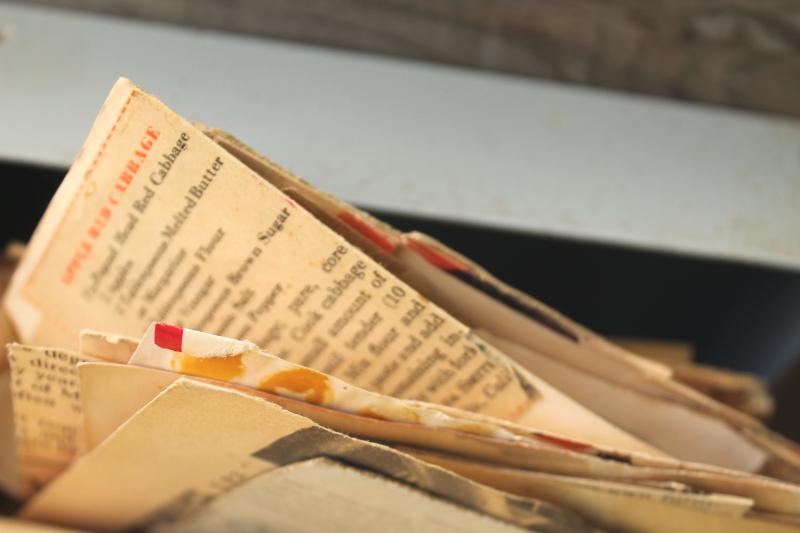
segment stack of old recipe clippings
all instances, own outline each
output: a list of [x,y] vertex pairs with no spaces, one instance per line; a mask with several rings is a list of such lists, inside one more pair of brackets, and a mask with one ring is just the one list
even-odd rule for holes
[[421,233],[402,233],[304,182],[224,132],[188,122],[124,78],[113,87],[80,152],[28,244],[6,251],[2,373],[0,486],[10,502],[0,526],[22,530],[271,531],[643,531],[773,532],[798,530],[800,520],[800,449],[756,420],[770,410],[768,394],[753,379],[698,366],[673,355],[644,357],[601,337],[497,279],[465,257]]

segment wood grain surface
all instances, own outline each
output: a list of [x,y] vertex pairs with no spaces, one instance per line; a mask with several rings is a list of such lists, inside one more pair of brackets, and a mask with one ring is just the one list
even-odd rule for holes
[[552,80],[784,114],[800,116],[800,0],[165,0],[30,0],[25,3],[37,3],[204,28],[256,35],[497,71]]

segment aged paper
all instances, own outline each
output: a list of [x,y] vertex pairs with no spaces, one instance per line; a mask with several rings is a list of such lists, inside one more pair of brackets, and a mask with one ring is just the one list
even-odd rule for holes
[[[575,372],[553,359],[508,340],[496,337],[483,330],[480,334],[525,364],[536,368],[550,379],[569,380],[577,398],[612,417],[629,428],[634,428],[647,442],[655,442],[681,459],[710,464],[751,472],[758,471],[766,458],[766,453],[755,444],[742,436],[722,419],[710,417],[675,402],[663,402],[660,398],[641,394],[636,389],[622,387],[587,372]],[[672,420],[673,424],[665,425],[664,420]]]
[[641,338],[615,338],[614,342],[626,349],[666,365],[672,369],[674,379],[704,394],[740,411],[763,420],[768,419],[774,411],[774,401],[765,382],[754,375],[722,368],[705,365],[693,362],[694,346],[686,342]]
[[[10,496],[17,498],[21,496],[22,492],[17,464],[17,450],[14,434],[13,410],[11,398],[11,372],[8,365],[7,352],[7,345],[18,340],[11,323],[4,309],[0,309],[0,429],[0,485],[0,491]],[[6,248],[0,260],[0,293],[4,294],[14,269],[17,265],[24,249],[22,245],[11,243]]]
[[[84,420],[85,445],[83,451],[88,452],[94,449],[136,413],[182,376],[171,372],[162,372],[147,368],[123,365],[112,363],[99,362],[80,364],[78,370],[80,377],[82,405]],[[108,401],[108,397],[113,397],[115,401]]]
[[520,439],[517,435],[490,419],[485,421],[461,416],[445,412],[435,404],[409,401],[368,391],[321,372],[289,362],[259,349],[255,344],[157,322],[149,327],[128,364],[179,372],[187,375],[219,380],[356,415],[394,422],[411,423],[439,429],[452,429],[484,436],[512,439]]
[[[17,266],[25,248],[19,243],[13,242],[6,247],[0,260],[0,294],[4,295],[9,284],[13,271]],[[6,344],[16,341],[17,337],[10,320],[4,310],[0,310],[0,373],[7,367],[6,350],[5,348]]]
[[11,369],[10,375],[13,413],[13,424],[7,428],[14,432],[17,449],[16,465],[19,478],[18,496],[24,496],[40,488],[60,473],[76,455],[85,441],[77,366],[79,362],[88,362],[96,359],[66,350],[42,348],[11,344],[8,355]]
[[[675,456],[687,460],[705,460],[718,465],[760,472],[793,481],[800,481],[800,454],[797,447],[767,430],[752,419],[684,386],[668,367],[637,356],[614,345],[533,298],[503,283],[467,258],[429,237],[416,232],[404,234],[363,212],[309,185],[223,131],[206,129],[208,135],[339,233],[358,245],[392,272],[453,315],[473,327],[482,329],[529,352],[550,358],[560,368],[558,372],[546,374],[526,356],[517,362],[538,376],[543,377],[609,420]],[[626,416],[632,395],[659,410],[648,417],[630,422]],[[716,434],[722,446],[710,452],[704,446],[700,454],[695,453],[697,442],[709,442],[708,431]],[[608,382],[604,391],[587,389],[585,377]],[[762,409],[770,406],[756,397],[753,408]],[[558,426],[549,420],[548,428],[556,432]],[[570,406],[562,406],[553,411],[567,412]],[[579,386],[573,376],[583,377]],[[663,428],[661,432],[653,431],[654,426]]]
[[38,523],[12,518],[0,517],[0,531],[7,533],[82,533],[77,530],[64,528],[45,524]]
[[18,465],[18,457],[14,431],[14,417],[11,394],[11,370],[7,367],[0,371],[0,428],[4,428],[0,432],[0,490],[9,496],[19,498],[22,494],[20,483]]
[[150,533],[170,533],[263,530],[266,523],[272,531],[291,532],[344,531],[355,533],[390,532],[399,533],[457,531],[467,533],[515,533],[524,529],[434,497],[386,477],[325,458],[318,458],[300,462],[261,474],[232,489],[185,519],[152,527]]
[[139,339],[116,334],[104,333],[86,329],[81,331],[80,335],[79,350],[84,355],[97,358],[106,361],[127,364],[130,358],[138,347]]
[[[545,375],[529,360],[522,366],[550,381],[587,406],[635,434],[654,444],[678,457],[689,460],[705,460],[721,466],[752,470],[796,482],[800,479],[800,448],[770,432],[756,421],[685,386],[686,376],[672,375],[671,369],[621,349],[533,298],[503,283],[467,258],[429,237],[416,232],[404,234],[363,212],[307,184],[223,131],[206,129],[207,134],[265,178],[379,261],[395,274],[470,326],[483,329],[530,352],[549,357],[562,366],[561,371]],[[660,412],[627,424],[631,393]],[[770,410],[769,397],[757,391],[743,400],[734,398],[745,411],[759,413]],[[590,391],[570,378],[581,373],[609,383],[605,391]],[[709,440],[708,431],[718,434],[723,447],[710,453],[695,454],[693,445]],[[659,434],[652,431],[654,423],[666,429]],[[603,398],[605,406],[596,405],[597,398]],[[674,444],[677,436],[679,445],[669,448],[670,440]]]
[[[77,348],[78,333],[84,326],[139,336],[155,318],[237,338],[248,338],[282,357],[321,369],[394,396],[423,398],[516,418],[537,398],[535,388],[521,384],[512,367],[469,338],[467,330],[321,224],[174,113],[127,82],[119,82],[111,95],[92,135],[68,177],[35,236],[17,277],[8,309],[26,342]],[[56,225],[48,234],[41,234],[50,222]]]
[[[272,403],[228,389],[181,378],[145,406],[108,438],[30,500],[21,513],[26,518],[91,529],[112,531],[187,515],[217,496],[263,472],[323,455],[400,480],[445,499],[514,524],[535,529],[541,527],[556,531],[581,530],[586,527],[571,515],[545,504],[509,495],[477,484],[438,468],[430,466],[385,447],[356,440],[320,427],[308,419],[291,413]],[[118,395],[110,395],[105,402],[114,403]],[[208,436],[225,435],[225,439]]]
[[[426,287],[426,294],[435,302],[469,325],[492,335],[493,343],[503,342],[502,350],[524,366],[615,424],[678,458],[748,471],[754,471],[789,481],[800,482],[800,447],[766,428],[756,420],[679,382],[669,368],[627,352],[523,293],[504,284],[467,259],[427,236],[414,233],[400,236],[402,244],[393,255],[401,264],[402,277],[416,287]],[[528,355],[546,356],[550,362],[540,357],[535,364]],[[647,408],[631,409],[631,405],[641,405]]]
[[[716,515],[727,517],[739,517],[752,508],[754,502],[750,498],[709,494],[672,482],[666,483],[650,482],[640,479],[637,485],[604,482],[570,477],[546,475],[530,471],[494,467],[484,463],[459,460],[452,464],[442,460],[451,456],[400,447],[435,463],[496,487],[522,494],[536,494],[545,499],[568,507],[598,520],[596,513],[601,515],[600,523],[624,525],[631,531],[650,531],[642,525],[654,516],[669,516],[670,520],[662,523],[674,526],[696,523],[698,519],[718,522]],[[110,436],[114,423],[140,410],[138,406],[129,404],[130,397],[154,385],[176,378],[174,374],[148,369],[104,363],[88,363],[80,366],[83,386],[96,391],[85,395],[94,399],[86,411],[88,426],[107,427],[105,433]],[[283,444],[283,452],[278,453],[274,447],[271,454],[290,455],[285,460],[303,459],[315,453],[330,455],[331,449],[326,441],[316,441],[311,432]],[[713,469],[706,473],[699,473],[695,480],[714,477]],[[597,475],[602,469],[595,467],[586,469],[586,475]],[[210,521],[209,514],[199,510],[196,516],[206,516]],[[635,511],[622,513],[628,506],[635,507]],[[112,423],[106,423],[101,419],[109,415]],[[731,526],[730,520],[725,519],[720,523]],[[749,519],[743,523],[749,527],[754,523]],[[147,394],[141,392],[143,402],[147,401]],[[774,502],[766,502],[766,508],[771,507]],[[475,469],[475,464],[487,466]],[[115,397],[115,401],[109,402],[108,397]],[[219,519],[218,513],[209,513]],[[387,422],[374,420],[382,425]],[[465,463],[471,468],[462,468]],[[675,470],[666,472],[675,475]],[[725,489],[724,481],[719,485]]]
[[593,522],[611,530],[657,533],[671,533],[677,531],[700,531],[714,533],[748,533],[752,531],[767,533],[787,533],[798,530],[796,524],[746,515],[752,502],[745,498],[716,494],[697,493],[693,491],[683,492],[680,487],[668,484],[663,488],[654,483],[651,487],[635,486],[583,478],[577,478],[503,468],[427,451],[402,448],[418,457],[494,487],[513,493],[541,499],[575,510]]
[[423,400],[488,414],[627,449],[662,453],[595,415],[538,379],[471,334],[465,327],[329,228],[179,116],[126,80],[119,81],[108,98],[80,154],[44,216],[15,275],[5,305],[24,342],[77,347],[78,332],[85,327],[141,336],[149,322],[160,320],[231,337],[249,339],[274,354],[390,396]]
[[658,362],[672,368],[677,365],[682,364],[689,364],[693,361],[695,353],[695,347],[692,343],[679,341],[646,338],[632,337],[616,337],[609,339],[617,345],[632,353],[639,355]]
[[[239,388],[241,392],[267,399],[294,413],[302,415],[325,427],[361,438],[397,445],[436,450],[493,464],[520,469],[645,485],[656,483],[680,483],[698,490],[741,496],[749,501],[760,511],[791,515],[800,514],[800,491],[798,487],[770,479],[695,463],[685,463],[633,454],[627,455],[583,443],[564,441],[545,434],[531,433],[508,439],[481,434],[480,427],[467,428],[468,432],[452,428],[433,427],[418,423],[400,423],[368,416],[358,416],[310,403],[251,389]],[[180,378],[179,374],[147,368],[106,363],[87,363],[79,365],[88,451],[93,449],[170,384]],[[105,400],[112,396],[116,399],[112,402]]]

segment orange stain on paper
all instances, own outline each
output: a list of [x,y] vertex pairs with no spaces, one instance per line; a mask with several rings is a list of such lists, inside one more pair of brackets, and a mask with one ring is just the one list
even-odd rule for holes
[[226,381],[231,381],[242,374],[245,370],[242,361],[242,354],[217,357],[196,357],[182,353],[174,352],[174,356],[172,362],[172,368],[180,372],[194,376],[211,378]]
[[456,429],[465,432],[469,433],[482,435],[487,436],[493,436],[493,432],[492,428],[482,424],[471,422],[463,422],[458,424]]
[[379,414],[371,408],[367,407],[362,409],[357,412],[361,416],[386,421],[390,420],[384,416]]
[[390,411],[393,411],[394,417],[390,414],[384,415],[377,412],[374,408],[368,407],[358,410],[358,414],[362,416],[387,421],[403,422],[410,423],[420,423],[420,415],[415,411],[406,407],[392,407]]
[[298,368],[279,372],[264,379],[260,384],[259,388],[262,390],[279,394],[281,389],[304,396],[304,399],[308,402],[316,404],[323,404],[331,401],[333,395],[328,382],[327,376],[316,371],[304,368]]

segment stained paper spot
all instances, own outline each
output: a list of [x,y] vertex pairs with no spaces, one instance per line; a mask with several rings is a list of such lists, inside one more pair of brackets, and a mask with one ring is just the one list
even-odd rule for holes
[[357,413],[362,416],[382,420],[390,420],[402,422],[419,423],[420,421],[420,415],[415,411],[405,406],[393,405],[391,406],[383,406],[382,410],[384,414],[379,413],[375,408],[367,407],[362,409]]
[[380,415],[371,408],[367,407],[360,410],[358,412],[359,415],[365,417],[372,418],[380,420],[389,420],[384,416]]
[[302,395],[306,402],[322,404],[332,401],[333,395],[326,375],[306,368],[297,368],[279,372],[264,379],[260,384],[260,389],[279,394],[282,390]]
[[243,374],[244,370],[244,366],[242,360],[242,354],[236,355],[216,357],[196,357],[181,353],[175,352],[173,356],[172,364],[172,368],[182,373],[195,376],[230,381]]

